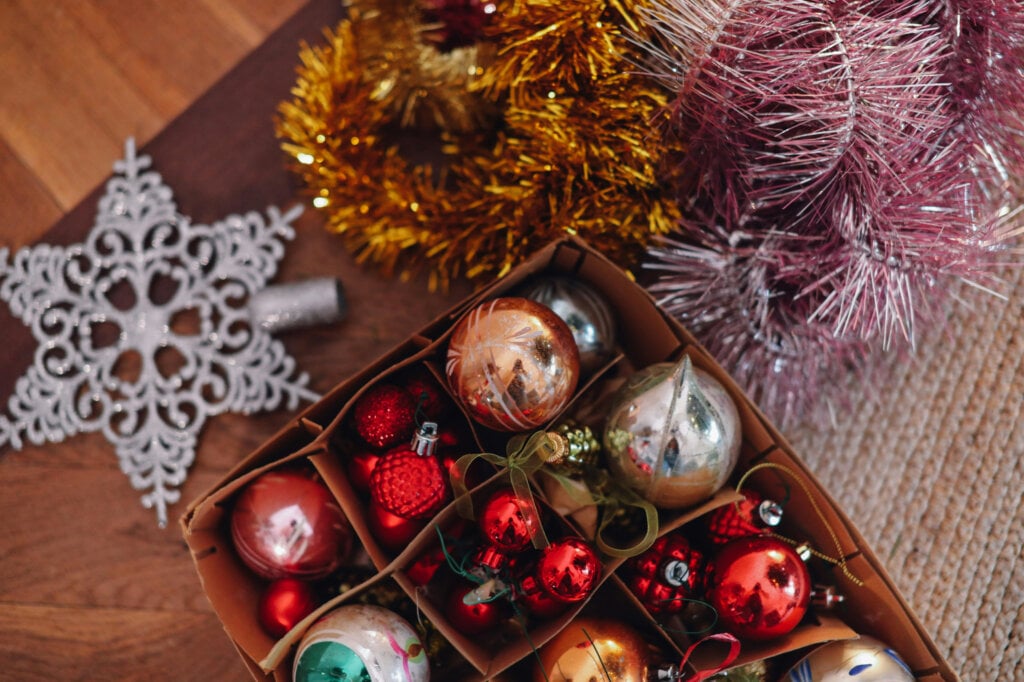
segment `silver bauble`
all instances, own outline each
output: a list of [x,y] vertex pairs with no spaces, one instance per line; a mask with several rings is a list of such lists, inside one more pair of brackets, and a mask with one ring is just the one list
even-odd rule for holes
[[679,508],[693,505],[707,499],[725,484],[737,463],[742,439],[742,428],[737,407],[724,387],[708,373],[693,366],[688,356],[678,363],[661,363],[650,366],[634,374],[614,397],[605,428],[603,442],[611,469],[628,485],[656,506],[663,508]]
[[611,357],[615,347],[616,337],[615,320],[608,302],[594,288],[580,280],[562,276],[546,276],[535,281],[523,289],[519,295],[547,306],[568,325],[579,350],[581,367],[584,373],[593,372]]
[[909,667],[891,648],[877,639],[863,635],[856,639],[832,642],[815,650],[799,662],[782,677],[782,682],[844,682],[855,678],[859,682],[912,682],[916,679]]

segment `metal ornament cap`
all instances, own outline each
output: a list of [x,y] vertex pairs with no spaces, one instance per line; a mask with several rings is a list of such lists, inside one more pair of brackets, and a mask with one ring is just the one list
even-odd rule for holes
[[603,440],[609,463],[615,474],[656,506],[670,509],[692,506],[710,497],[726,483],[738,461],[742,438],[742,429],[738,409],[726,389],[710,374],[693,366],[688,355],[677,363],[658,363],[635,373],[614,398],[605,429]]
[[862,635],[857,639],[832,642],[815,650],[787,672],[780,682],[845,682],[854,678],[859,682],[912,682],[916,679],[909,667],[892,648],[873,637]]

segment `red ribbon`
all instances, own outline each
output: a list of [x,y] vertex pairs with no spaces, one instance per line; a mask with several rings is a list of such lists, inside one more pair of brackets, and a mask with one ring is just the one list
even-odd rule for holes
[[708,670],[698,670],[694,677],[688,678],[686,682],[701,682],[726,669],[736,660],[740,652],[740,641],[732,635],[727,633],[720,633],[707,636],[690,646],[684,654],[679,667],[682,673],[695,649],[700,645],[709,641],[723,641],[729,643],[730,648],[725,658],[716,668]]

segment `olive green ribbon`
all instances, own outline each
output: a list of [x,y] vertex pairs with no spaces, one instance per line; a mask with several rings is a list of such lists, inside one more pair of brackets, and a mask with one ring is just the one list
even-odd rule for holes
[[557,451],[556,443],[542,430],[528,436],[521,434],[511,437],[507,444],[505,456],[485,452],[468,454],[461,457],[456,461],[450,476],[455,499],[456,511],[465,518],[474,519],[474,512],[466,481],[466,476],[469,468],[476,460],[483,460],[507,471],[511,486],[517,497],[526,502],[527,513],[532,513],[534,525],[538,529],[531,540],[535,548],[542,549],[549,544],[538,512],[529,477],[543,467]]
[[[507,443],[505,456],[483,452],[464,455],[457,460],[450,475],[457,512],[466,519],[474,519],[474,511],[466,480],[468,468],[479,459],[506,470],[513,490],[517,497],[527,502],[527,513],[532,513],[538,531],[531,540],[537,549],[547,547],[548,541],[542,525],[530,482],[530,475],[543,474],[552,478],[559,483],[573,501],[581,505],[596,504],[601,510],[601,518],[594,539],[596,547],[605,555],[618,558],[628,558],[647,551],[657,538],[659,527],[658,513],[656,507],[631,489],[619,483],[603,468],[588,466],[577,467],[587,490],[583,491],[573,484],[573,477],[558,470],[558,466],[547,466],[560,452],[559,444],[545,432],[539,431],[528,436],[521,434],[512,437]],[[644,513],[646,532],[640,540],[627,546],[615,546],[605,539],[603,533],[611,523],[617,511],[631,507],[639,509]]]

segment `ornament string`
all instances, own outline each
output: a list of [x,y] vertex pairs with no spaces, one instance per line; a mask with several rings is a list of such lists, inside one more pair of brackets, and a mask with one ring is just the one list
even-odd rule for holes
[[556,443],[544,432],[536,432],[528,436],[521,434],[512,437],[508,442],[505,456],[489,453],[473,453],[462,456],[456,462],[451,473],[451,483],[455,498],[456,511],[465,518],[474,519],[474,513],[466,482],[466,476],[469,468],[476,460],[482,460],[506,470],[512,489],[519,498],[525,502],[527,511],[535,516],[533,520],[537,531],[532,538],[533,547],[541,550],[549,544],[537,508],[529,478],[547,462],[556,451]]
[[[796,482],[804,492],[806,498],[825,527],[836,549],[837,557],[832,557],[810,547],[811,554],[840,568],[844,575],[853,583],[859,587],[863,586],[864,582],[851,572],[845,558],[841,543],[835,531],[817,502],[811,490],[802,477],[787,466],[771,462],[763,462],[748,469],[737,483],[736,491],[740,492],[744,484],[751,475],[760,470],[771,469],[782,472]],[[793,545],[801,544],[794,540],[774,532],[770,532],[771,536]],[[739,511],[738,502],[734,502],[735,508]]]
[[734,636],[728,633],[719,633],[705,637],[691,645],[684,654],[679,666],[681,675],[695,650],[702,644],[715,641],[725,642],[729,644],[729,650],[723,660],[713,669],[697,670],[695,677],[688,678],[686,682],[702,682],[709,679],[714,675],[728,668],[740,654],[741,648],[740,641]]

